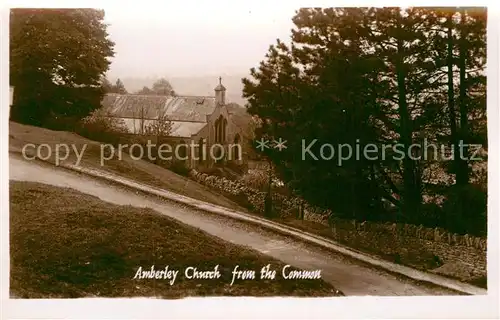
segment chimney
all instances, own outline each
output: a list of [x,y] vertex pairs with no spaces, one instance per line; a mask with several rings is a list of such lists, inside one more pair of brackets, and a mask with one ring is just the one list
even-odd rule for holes
[[225,105],[225,98],[226,88],[221,84],[222,79],[223,78],[219,77],[219,82],[218,86],[214,89],[215,91],[215,97],[216,105]]

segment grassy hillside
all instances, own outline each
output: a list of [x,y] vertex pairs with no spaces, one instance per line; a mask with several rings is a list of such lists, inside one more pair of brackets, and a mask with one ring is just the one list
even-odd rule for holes
[[[322,280],[284,280],[279,272],[274,280],[260,280],[260,269],[270,263],[274,270],[280,271],[284,264],[255,251],[223,241],[200,230],[180,223],[175,220],[148,209],[114,205],[72,189],[55,187],[37,183],[10,182],[10,285],[11,295],[20,298],[140,297],[180,298],[190,296],[329,296],[338,295],[335,289]],[[178,270],[175,281],[171,283],[172,279],[134,279],[140,267],[147,271],[154,265],[154,270]],[[219,264],[220,279],[186,279],[184,271],[188,266],[196,267],[199,271],[212,270]],[[257,276],[255,280],[237,280],[231,285],[233,268],[237,265],[243,270],[255,270]]]
[[[53,151],[51,157],[47,160],[55,164],[55,156],[56,144],[67,144],[71,149],[73,144],[80,153],[85,144],[86,146],[82,159],[79,165],[86,167],[109,172],[147,184],[190,197],[236,210],[243,211],[247,210],[218,193],[194,181],[161,167],[144,160],[134,160],[124,152],[121,161],[116,155],[112,160],[106,161],[101,166],[101,143],[87,139],[74,133],[63,131],[55,131],[37,127],[19,124],[14,122],[10,122],[9,141],[9,151],[14,152],[20,152],[25,145],[30,143],[38,146],[42,144],[48,144]],[[70,151],[70,156],[60,163],[77,164],[77,157],[74,151]],[[30,156],[34,156],[34,148],[30,147]],[[60,150],[61,157],[65,154],[65,150]],[[46,149],[44,149],[42,156],[45,156]]]

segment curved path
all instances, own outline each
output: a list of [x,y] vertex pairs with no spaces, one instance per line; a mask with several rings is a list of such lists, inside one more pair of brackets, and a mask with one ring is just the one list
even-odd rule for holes
[[347,295],[436,295],[457,294],[447,289],[396,276],[372,267],[337,253],[327,251],[261,228],[228,218],[202,212],[151,196],[144,195],[91,178],[87,176],[38,162],[31,162],[14,155],[10,154],[10,180],[17,180],[38,182],[63,187],[68,187],[100,198],[105,201],[121,205],[130,205],[138,207],[149,207],[161,213],[176,219],[186,224],[194,226],[225,240],[240,245],[247,246],[299,268],[306,269],[322,269],[322,278]]

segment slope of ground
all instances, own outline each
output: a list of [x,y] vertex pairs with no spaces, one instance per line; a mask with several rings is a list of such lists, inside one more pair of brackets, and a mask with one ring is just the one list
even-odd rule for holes
[[[80,165],[114,173],[154,187],[158,187],[179,194],[239,211],[248,212],[243,206],[243,202],[239,205],[216,191],[195,182],[149,162],[141,160],[134,160],[125,154],[122,160],[117,159],[106,161],[102,167],[100,163],[100,144],[70,132],[54,131],[36,127],[23,125],[10,122],[10,145],[9,150],[19,152],[26,143],[38,144],[49,144],[54,151],[56,144],[75,144],[79,151],[84,143],[88,145]],[[402,264],[425,271],[430,271],[486,288],[486,276],[478,278],[463,279],[461,275],[464,268],[460,266],[453,266],[447,265],[442,268],[433,270],[428,267],[429,263],[434,262],[433,256],[425,255],[414,255],[406,257],[400,261],[391,256],[386,256],[371,248],[360,247],[354,243],[344,243],[344,245],[378,256],[389,261]],[[333,237],[329,227],[314,222],[291,219],[276,219],[277,221],[308,232],[329,238]],[[76,159],[75,153],[71,151],[71,156],[64,161],[75,165]],[[54,154],[49,161],[54,162]]]
[[[284,280],[279,272],[274,280],[260,280],[260,269],[270,263],[274,270],[281,270],[283,263],[246,248],[227,243],[200,230],[177,222],[152,210],[111,204],[68,188],[60,188],[32,182],[10,182],[11,200],[10,218],[11,294],[16,297],[29,298],[153,296],[167,298],[178,298],[188,296],[213,296],[217,295],[242,296],[329,296],[338,295],[335,289],[321,279],[311,280]],[[169,279],[133,279],[139,267],[148,272],[153,264],[156,270],[178,270],[179,274],[172,286]],[[191,266],[201,271],[213,269],[219,264],[220,279],[185,279],[184,269]],[[233,269],[237,264],[240,270],[256,270],[256,280],[237,280],[231,285]]]
[[[9,143],[9,151],[20,152],[26,144],[34,144],[38,146],[45,144],[49,145],[52,151],[49,161],[55,164],[56,144],[66,144],[70,150],[69,157],[60,163],[76,164],[77,156],[72,146],[80,153],[85,144],[82,160],[79,165],[96,169],[113,172],[134,180],[190,197],[240,211],[246,211],[246,209],[212,190],[187,178],[144,160],[134,160],[124,152],[122,159],[118,159],[118,151],[112,160],[105,160],[101,166],[101,144],[70,132],[52,130],[10,122]],[[36,156],[34,147],[27,148],[30,157]],[[48,148],[44,147],[40,151],[43,158],[47,155]],[[65,148],[61,146],[59,150],[61,159],[65,154]]]
[[408,266],[423,271],[435,273],[453,279],[468,283],[482,288],[487,289],[487,275],[479,276],[472,272],[474,268],[466,263],[457,260],[447,261],[443,263],[436,260],[437,256],[433,253],[423,248],[417,251],[409,250],[403,246],[397,255],[391,254],[391,255],[382,253],[380,249],[376,246],[369,246],[357,243],[355,237],[349,241],[343,241],[335,238],[331,231],[330,227],[316,222],[300,220],[288,218],[289,219],[281,219],[279,222],[304,231],[337,241],[344,245],[360,251],[365,252],[391,262]]

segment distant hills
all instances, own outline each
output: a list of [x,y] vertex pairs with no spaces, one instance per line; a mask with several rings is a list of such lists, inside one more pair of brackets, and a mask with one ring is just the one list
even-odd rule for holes
[[[214,96],[214,89],[218,83],[218,75],[213,76],[178,77],[165,77],[171,84],[178,95],[201,95]],[[248,76],[244,74],[238,75],[226,75],[222,74],[222,84],[227,88],[226,95],[227,102],[232,102],[244,106],[246,101],[242,96],[243,85],[241,79]],[[131,93],[137,92],[146,86],[151,88],[153,83],[161,77],[126,77],[120,78],[128,92]],[[115,82],[117,77],[113,78],[110,77],[109,81]]]

